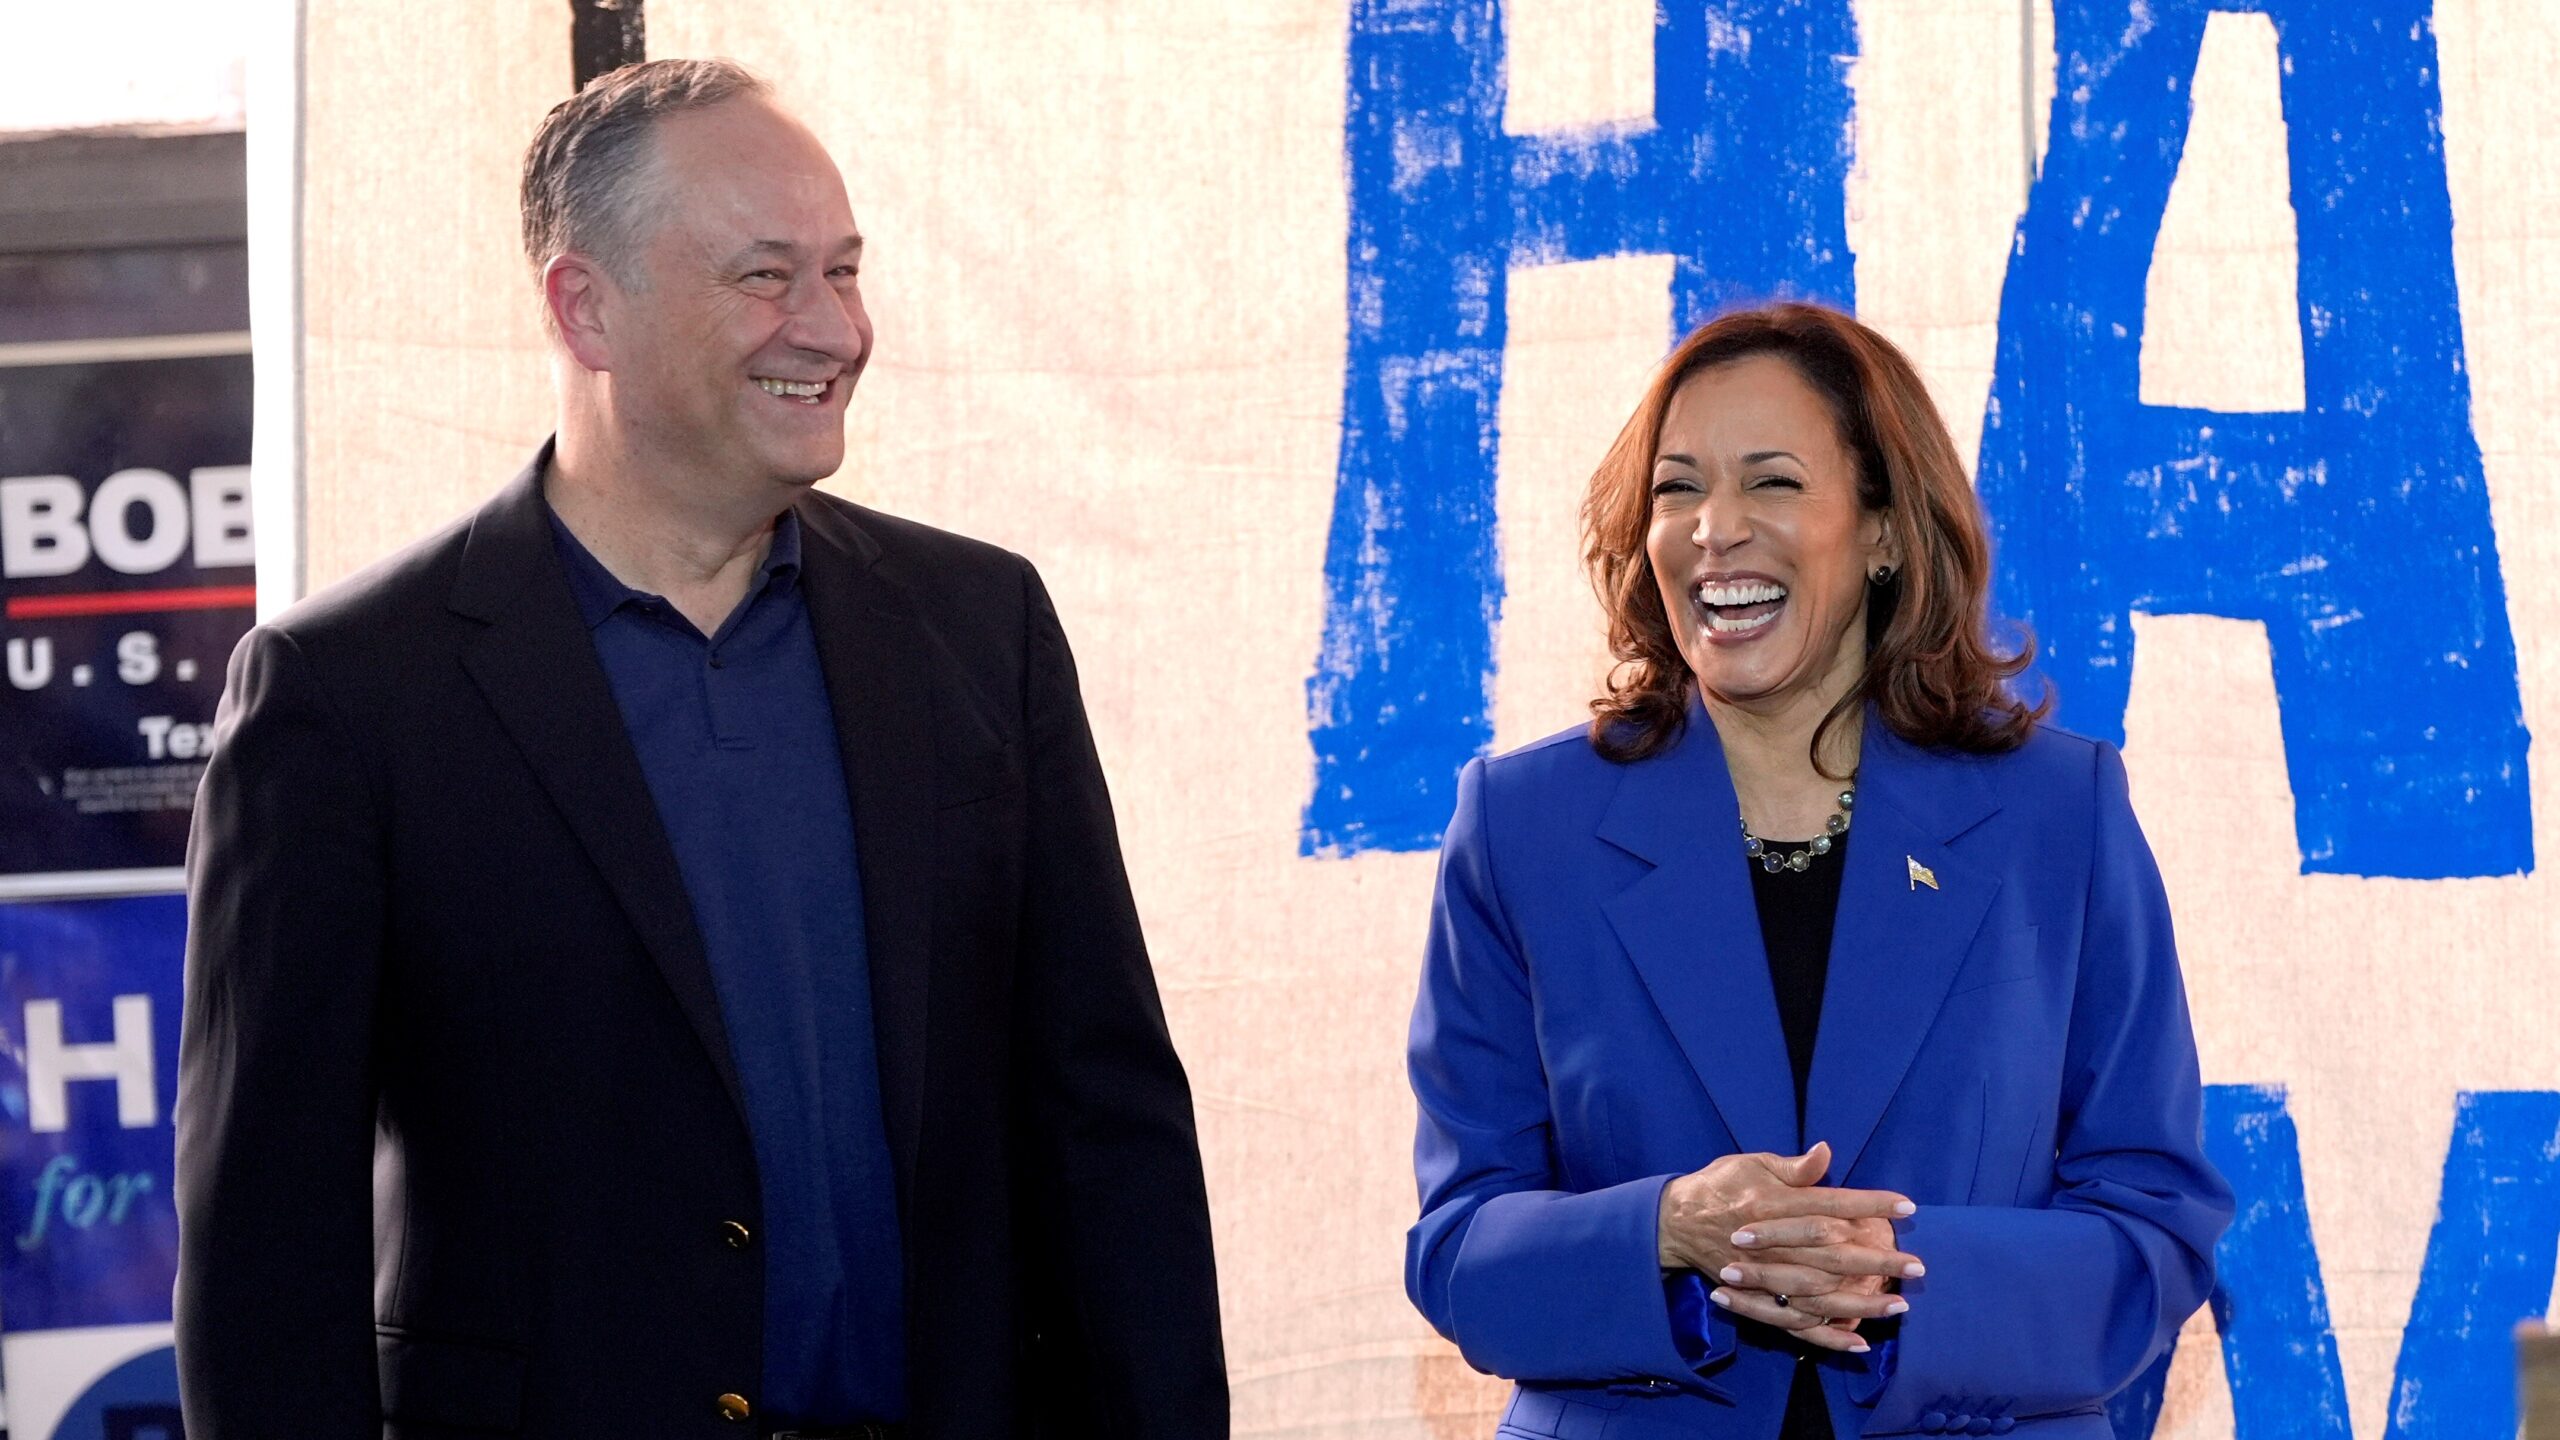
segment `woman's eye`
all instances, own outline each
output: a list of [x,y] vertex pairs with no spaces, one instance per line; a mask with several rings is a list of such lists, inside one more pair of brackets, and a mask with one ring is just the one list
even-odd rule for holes
[[1658,480],[1653,487],[1652,492],[1657,497],[1672,494],[1693,491],[1697,488],[1693,482],[1684,478],[1671,477]]
[[1780,475],[1769,475],[1756,478],[1752,483],[1754,488],[1764,488],[1774,486],[1802,489],[1802,482],[1793,477]]

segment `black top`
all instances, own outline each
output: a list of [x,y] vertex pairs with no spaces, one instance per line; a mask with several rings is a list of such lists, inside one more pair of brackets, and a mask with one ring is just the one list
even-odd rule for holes
[[[1750,859],[1753,894],[1793,1079],[1801,1144],[1808,1082],[1819,1024],[1830,949],[1845,863],[1846,834],[1834,837],[1828,853],[1811,857],[1804,871],[1783,867],[1771,873],[1758,859]],[[1803,1354],[1798,1364],[1778,1440],[1831,1440],[1834,1434],[1816,1366]],[[1763,842],[1770,852],[1789,856],[1811,842]]]
[[[1808,1079],[1812,1062],[1845,859],[1847,834],[1834,837],[1828,854],[1811,856],[1806,870],[1799,872],[1783,866],[1772,874],[1758,859],[1750,860],[1754,900],[1791,1067],[1800,1133],[1803,1126]],[[1811,842],[1764,842],[1769,852],[1789,856]]]

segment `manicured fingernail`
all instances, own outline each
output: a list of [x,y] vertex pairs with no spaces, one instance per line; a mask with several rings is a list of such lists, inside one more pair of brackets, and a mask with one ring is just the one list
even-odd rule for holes
[[1736,1245],[1749,1245],[1757,1243],[1756,1232],[1746,1229],[1734,1232],[1732,1239]]
[[1925,1264],[1915,1261],[1903,1267],[1902,1273],[1907,1278],[1920,1278],[1926,1275]]
[[1731,1303],[1729,1293],[1721,1288],[1710,1292],[1710,1300],[1719,1306],[1729,1307]]
[[1893,1207],[1893,1214],[1897,1217],[1906,1218],[1916,1213],[1916,1205],[1908,1201],[1903,1201]]
[[1863,1355],[1869,1353],[1870,1346],[1861,1340],[1850,1347],[1850,1353]]
[[1888,1302],[1886,1309],[1887,1315],[1900,1315],[1907,1312],[1910,1308],[1907,1302],[1899,1298],[1894,1298]]
[[1719,1278],[1729,1284],[1740,1284],[1743,1280],[1743,1274],[1738,1267],[1727,1267],[1719,1272]]

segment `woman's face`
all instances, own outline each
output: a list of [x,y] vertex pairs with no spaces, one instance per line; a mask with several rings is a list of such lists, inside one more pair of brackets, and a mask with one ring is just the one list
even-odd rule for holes
[[1673,394],[1654,459],[1648,556],[1678,648],[1708,699],[1757,713],[1776,714],[1807,703],[1818,712],[1855,685],[1863,665],[1867,577],[1877,566],[1896,564],[1884,513],[1861,508],[1856,464],[1822,395],[1784,358],[1763,353],[1720,364],[1690,375]]

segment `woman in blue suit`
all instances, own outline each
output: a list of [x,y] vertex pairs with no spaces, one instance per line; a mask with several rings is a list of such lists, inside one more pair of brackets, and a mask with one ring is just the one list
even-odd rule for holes
[[1412,1300],[1477,1368],[1519,1382],[1500,1434],[1543,1437],[1840,1437],[1920,1432],[2106,1438],[2105,1400],[2150,1365],[2207,1293],[2231,1194],[2201,1154],[2198,1065],[2163,893],[2114,748],[2052,729],[2007,684],[2027,663],[1987,640],[1988,548],[1975,496],[1919,378],[1891,343],[1835,311],[1787,304],[1718,319],[1675,349],[1593,480],[1585,508],[1588,560],[1620,663],[1591,725],[1467,767],[1447,836],[1410,1048],[1422,1213],[1408,1240]]

